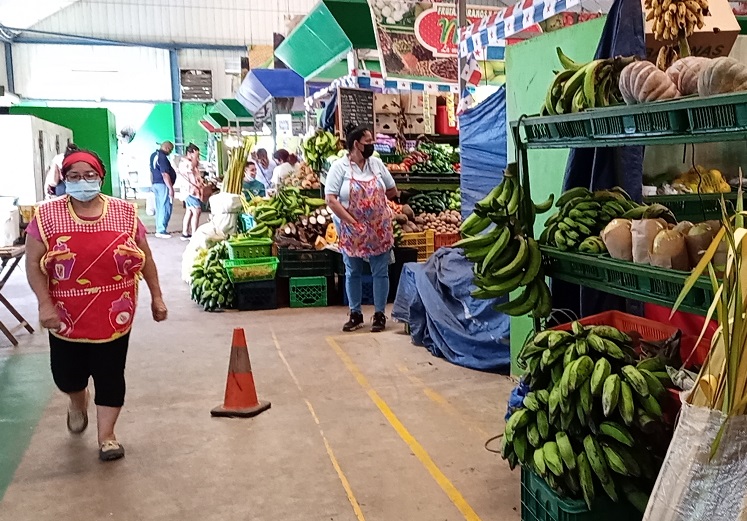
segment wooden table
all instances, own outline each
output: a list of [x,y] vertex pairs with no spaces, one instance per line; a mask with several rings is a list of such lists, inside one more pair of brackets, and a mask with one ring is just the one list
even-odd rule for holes
[[[0,250],[0,288],[0,301],[29,333],[34,333],[34,330],[28,322],[12,305],[2,294],[2,290],[12,274],[19,264],[25,253],[25,246],[2,247]],[[18,346],[18,341],[12,333],[2,321],[0,321],[0,329],[11,342],[14,346]]]

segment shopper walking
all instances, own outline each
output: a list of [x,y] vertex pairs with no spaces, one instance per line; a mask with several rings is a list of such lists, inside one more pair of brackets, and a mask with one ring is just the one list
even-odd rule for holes
[[76,151],[63,159],[62,173],[68,195],[41,204],[27,229],[26,264],[28,281],[38,300],[41,325],[49,330],[51,369],[56,386],[70,397],[67,415],[67,426],[70,433],[81,434],[88,426],[88,381],[91,376],[94,383],[100,460],[108,461],[121,458],[126,453],[113,432],[125,397],[125,365],[130,333],[138,296],[138,280],[141,274],[150,289],[152,317],[157,322],[167,319],[167,310],[162,298],[156,267],[146,239],[146,230],[138,218],[133,204],[103,195],[100,191],[105,169],[97,155],[89,151]]
[[365,261],[370,264],[373,280],[375,314],[373,318],[372,332],[382,332],[386,326],[385,308],[389,291],[388,268],[393,245],[392,216],[386,199],[396,197],[398,192],[393,178],[380,159],[372,157],[374,150],[374,140],[372,132],[366,128],[358,128],[347,135],[348,156],[334,162],[327,176],[325,190],[327,203],[334,213],[339,236],[339,247],[343,255],[346,271],[346,288],[350,311],[349,321],[343,326],[343,331],[353,331],[361,328],[364,322],[361,308],[362,294],[361,274]]
[[256,163],[258,172],[257,179],[264,185],[266,189],[272,189],[272,184],[273,172],[277,165],[274,161],[270,160],[266,149],[261,148],[256,151],[253,157],[255,163]]
[[174,147],[173,143],[165,141],[158,150],[153,153],[150,158],[150,168],[152,176],[152,189],[155,195],[156,203],[156,237],[164,239],[170,239],[171,237],[168,233],[168,226],[172,212],[174,196],[174,184],[176,180],[176,173],[168,158]]
[[181,239],[187,241],[197,229],[199,225],[200,216],[202,211],[202,194],[204,182],[198,168],[200,155],[199,156],[200,149],[195,145],[191,143],[187,146],[185,157],[180,164],[179,173],[180,177],[186,181],[186,189],[188,194],[185,200],[185,214],[183,219],[182,234]]

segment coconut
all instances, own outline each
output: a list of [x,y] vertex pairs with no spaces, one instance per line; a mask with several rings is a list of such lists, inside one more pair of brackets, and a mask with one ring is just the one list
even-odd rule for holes
[[683,271],[690,270],[690,265],[684,236],[679,232],[675,230],[662,230],[656,236],[653,243],[650,258],[650,265],[655,266]]
[[613,219],[605,228],[601,233],[601,237],[611,257],[617,259],[629,261],[633,261],[632,246],[631,221],[627,219]]

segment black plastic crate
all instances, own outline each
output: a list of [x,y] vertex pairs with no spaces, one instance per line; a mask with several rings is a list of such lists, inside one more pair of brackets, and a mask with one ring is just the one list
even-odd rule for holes
[[278,250],[279,265],[277,273],[277,277],[285,277],[330,276],[334,275],[334,266],[328,250],[294,250],[282,248]]
[[266,280],[268,281],[246,282],[238,283],[234,284],[236,308],[241,311],[263,310],[278,309],[277,301],[276,280]]

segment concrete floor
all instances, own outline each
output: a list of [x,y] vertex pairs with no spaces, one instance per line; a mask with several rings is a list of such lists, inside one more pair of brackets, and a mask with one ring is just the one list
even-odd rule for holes
[[[520,520],[519,472],[510,472],[504,461],[484,448],[485,440],[502,431],[506,399],[513,385],[509,378],[463,369],[431,356],[425,349],[413,346],[396,323],[384,334],[361,333],[345,336],[339,331],[346,314],[342,307],[206,314],[188,300],[187,287],[179,281],[180,254],[185,244],[175,240],[151,240],[170,314],[169,321],[158,325],[149,318],[148,293],[144,285],[130,347],[127,402],[116,431],[128,451],[125,460],[106,464],[98,462],[94,427],[80,437],[70,437],[65,428],[66,398],[53,388],[49,374],[44,333],[19,333],[20,347],[12,348],[0,337],[0,424],[6,423],[5,460],[0,457],[0,473],[21,461],[0,504],[0,520],[29,521],[147,520],[370,521]],[[245,328],[259,398],[272,401],[272,409],[253,419],[214,419],[208,412],[222,400],[233,327]],[[35,305],[20,270],[4,292],[29,317],[36,318]],[[28,379],[12,369],[26,360]],[[6,400],[16,400],[16,407],[2,407]],[[0,318],[10,324],[4,310]]]

